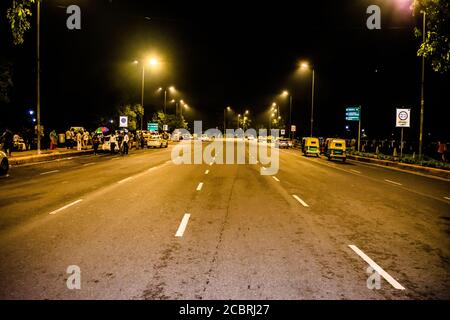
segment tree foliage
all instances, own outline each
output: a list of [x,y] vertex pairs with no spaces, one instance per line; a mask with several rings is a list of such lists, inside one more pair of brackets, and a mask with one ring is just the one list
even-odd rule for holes
[[[422,43],[418,51],[418,55],[424,57],[429,60],[434,71],[443,73],[448,71],[450,68],[450,41],[449,37],[450,23],[450,6],[448,0],[415,0],[413,6],[414,13],[416,16],[425,14],[426,18],[426,27],[425,42]],[[417,37],[423,37],[422,28],[416,28],[415,33]]]
[[13,86],[12,75],[12,64],[8,62],[2,61],[0,61],[0,104],[6,104],[10,103],[10,98],[9,94],[10,90]]
[[163,111],[159,111],[155,113],[154,112],[152,119],[153,122],[158,123],[158,126],[160,130],[162,130],[164,125],[168,125],[169,129],[169,131],[172,131],[176,129],[188,129],[188,125],[183,116],[178,114],[176,115],[170,114],[166,114],[165,115]]
[[37,0],[13,0],[11,7],[7,11],[7,18],[9,21],[13,37],[13,41],[15,45],[23,44],[24,40],[24,34],[31,28],[31,24],[29,19],[32,15],[31,7]]

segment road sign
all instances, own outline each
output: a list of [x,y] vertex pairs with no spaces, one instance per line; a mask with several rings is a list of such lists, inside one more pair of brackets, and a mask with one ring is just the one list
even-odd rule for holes
[[292,125],[291,128],[291,132],[296,132],[296,125]]
[[122,128],[124,128],[128,127],[128,117],[126,116],[120,116],[119,126]]
[[359,106],[357,107],[347,107],[346,110],[346,121],[360,121],[361,107]]
[[405,127],[409,128],[410,126],[410,113],[411,109],[401,109],[397,108],[396,111],[396,127],[404,128]]
[[281,135],[285,136],[284,135],[286,134],[286,130],[285,129],[281,129]]
[[153,123],[149,122],[147,125],[147,130],[150,131],[158,131],[158,123]]
[[163,131],[168,131],[169,130],[168,125],[163,125]]

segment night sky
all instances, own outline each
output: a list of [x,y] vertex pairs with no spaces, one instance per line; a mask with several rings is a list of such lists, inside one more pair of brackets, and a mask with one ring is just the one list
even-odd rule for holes
[[[412,128],[406,132],[407,139],[417,139],[420,102],[420,60],[415,53],[421,41],[414,37],[413,28],[421,19],[412,17],[406,0],[310,1],[266,1],[201,1],[63,0],[44,0],[42,11],[42,121],[46,127],[60,130],[79,125],[93,128],[99,124],[101,118],[110,118],[119,103],[140,103],[140,69],[131,62],[156,52],[163,62],[161,72],[147,74],[145,106],[148,117],[162,106],[162,96],[155,93],[157,87],[174,85],[192,108],[186,115],[191,125],[193,120],[203,120],[205,129],[223,125],[223,109],[229,105],[239,113],[249,108],[254,125],[267,124],[269,106],[276,100],[282,105],[282,114],[287,115],[287,102],[277,97],[285,88],[294,94],[293,123],[300,129],[299,136],[309,133],[311,73],[297,73],[299,60],[307,60],[314,64],[317,74],[315,117],[315,133],[322,136],[343,135],[345,130],[345,107],[349,105],[363,105],[363,127],[371,138],[383,138],[400,132],[395,129],[395,107],[412,107]],[[23,46],[13,46],[3,7],[10,1],[2,1],[2,15],[0,19],[0,55],[14,64],[14,87],[11,104],[3,107],[0,126],[11,125],[18,126],[29,118],[25,111],[35,107],[35,29],[28,32]],[[444,113],[450,104],[449,75],[436,74],[426,67],[426,108],[425,129],[433,137],[449,139],[449,131]],[[70,32],[66,27],[67,16],[64,7],[75,3],[82,8],[82,30]],[[375,3],[382,8],[382,29],[374,31],[366,29],[366,7]]]

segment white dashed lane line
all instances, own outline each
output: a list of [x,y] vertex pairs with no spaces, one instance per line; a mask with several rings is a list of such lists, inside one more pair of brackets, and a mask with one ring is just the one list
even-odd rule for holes
[[42,177],[42,175],[46,175],[56,173],[60,171],[58,170],[52,170],[54,171],[45,172],[40,174]]
[[272,177],[275,181],[280,182],[280,181],[277,177],[273,176]]
[[201,191],[203,187],[203,182],[199,183],[199,184],[196,190],[199,191]]
[[355,173],[360,174],[361,174],[361,172],[353,169],[351,169],[349,170]]
[[63,207],[49,213],[50,215],[54,215],[66,209],[79,203],[83,201],[84,200],[80,199],[78,200],[73,202]]
[[186,213],[183,218],[175,235],[175,237],[181,237],[183,236],[187,226],[188,222],[190,218],[190,214]]
[[402,186],[402,184],[397,182],[386,179],[383,180],[387,182],[395,185]]
[[205,173],[205,175],[208,175],[210,171],[208,170],[206,170]]
[[367,255],[354,245],[349,245],[350,248],[366,262],[380,275],[396,289],[401,290],[405,290],[405,288],[392,277],[369,257]]
[[309,205],[298,196],[297,195],[293,195],[294,198],[305,207],[309,207]]
[[127,178],[126,178],[122,180],[121,180],[117,183],[120,184],[124,183],[133,179],[135,177],[129,177]]

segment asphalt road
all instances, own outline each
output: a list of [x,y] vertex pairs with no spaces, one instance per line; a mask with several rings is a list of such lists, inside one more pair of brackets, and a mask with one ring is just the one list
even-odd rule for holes
[[[323,159],[302,157],[298,150],[281,150],[279,172],[274,176],[260,175],[261,164],[227,165],[205,163],[200,165],[175,165],[171,160],[172,147],[161,150],[134,151],[128,156],[87,156],[34,165],[11,168],[10,177],[0,179],[0,298],[5,299],[450,299],[450,189],[447,181],[350,161],[344,164]],[[65,271],[74,264],[81,269],[81,290],[69,290],[66,284],[69,274]],[[369,264],[377,271],[381,278],[380,288],[369,289],[367,284]]]

